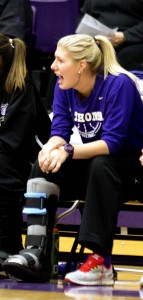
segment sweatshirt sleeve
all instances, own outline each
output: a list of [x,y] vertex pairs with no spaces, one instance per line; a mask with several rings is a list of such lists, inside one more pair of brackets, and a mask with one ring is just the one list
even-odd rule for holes
[[56,84],[55,88],[53,106],[53,118],[51,132],[51,136],[59,136],[65,140],[67,142],[69,142],[71,134],[73,133],[72,129],[74,125],[72,119],[69,102],[69,98],[68,91],[64,91],[59,88],[58,84]]
[[134,109],[134,105],[136,98],[138,92],[134,83],[128,76],[124,75],[120,75],[117,80],[113,81],[108,97],[106,101],[106,110],[104,114],[104,118],[102,130],[101,140],[103,140],[107,143],[110,153],[111,154],[115,154],[119,152],[123,147],[125,140],[129,133],[130,123],[132,119],[132,114]]

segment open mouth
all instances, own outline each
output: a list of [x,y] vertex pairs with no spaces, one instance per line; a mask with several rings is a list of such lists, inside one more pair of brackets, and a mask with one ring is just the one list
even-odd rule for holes
[[59,84],[61,84],[63,80],[63,76],[59,76],[58,81]]

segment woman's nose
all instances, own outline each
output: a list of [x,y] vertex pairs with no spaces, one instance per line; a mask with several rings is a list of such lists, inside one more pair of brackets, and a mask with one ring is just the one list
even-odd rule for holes
[[56,65],[55,61],[54,61],[51,66],[51,69],[54,70],[56,69]]

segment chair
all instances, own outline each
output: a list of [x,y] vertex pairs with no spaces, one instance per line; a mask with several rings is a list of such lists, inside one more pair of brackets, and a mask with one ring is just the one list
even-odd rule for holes
[[35,47],[42,50],[43,52],[54,53],[54,52],[56,48],[57,42],[62,36],[74,33],[77,24],[77,20],[79,12],[79,5],[77,0],[40,0],[30,0],[32,7],[33,5],[36,9],[36,26],[35,30],[36,34],[36,43]]
[[49,112],[51,109],[51,104],[53,100],[53,94],[54,84],[51,85],[52,77],[50,67],[54,59],[54,54],[58,40],[62,37],[66,35],[73,34],[75,30],[79,13],[79,4],[78,0],[30,0],[32,8],[33,14],[33,30],[35,39],[35,43],[33,49],[29,49],[29,58],[28,63],[32,78],[37,87],[45,105]]
[[[131,200],[123,204],[119,212],[116,230],[114,240],[121,240],[122,245],[124,245],[125,241],[130,241],[143,242],[143,204],[138,201],[133,201]],[[59,230],[60,236],[73,237],[74,239],[71,249],[69,253],[63,252],[59,253],[59,261],[66,261],[66,263],[63,275],[70,271],[71,266],[74,261],[75,267],[79,262],[83,262],[87,253],[84,253],[84,247],[78,245],[78,232],[84,206],[84,200],[80,200],[75,210],[72,215],[68,215],[68,218],[61,220],[60,219],[56,226]],[[142,256],[136,256],[136,251],[134,255],[116,254],[112,254],[112,260],[113,264],[124,265],[128,265],[143,266]],[[60,200],[58,205],[59,209],[58,209],[60,213],[74,203],[74,201],[64,201]]]

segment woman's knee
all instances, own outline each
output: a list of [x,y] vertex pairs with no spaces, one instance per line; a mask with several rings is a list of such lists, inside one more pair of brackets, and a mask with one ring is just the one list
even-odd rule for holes
[[104,168],[104,167],[106,163],[107,161],[108,163],[109,157],[110,156],[105,155],[102,155],[94,157],[91,161],[91,168],[95,169],[96,171],[100,166],[100,168]]
[[102,181],[104,177],[109,175],[109,172],[111,175],[111,169],[113,173],[113,171],[115,171],[113,159],[110,156],[106,155],[100,155],[102,156],[98,156],[94,157],[91,161],[90,168],[90,176],[93,176],[99,179],[100,177]]

